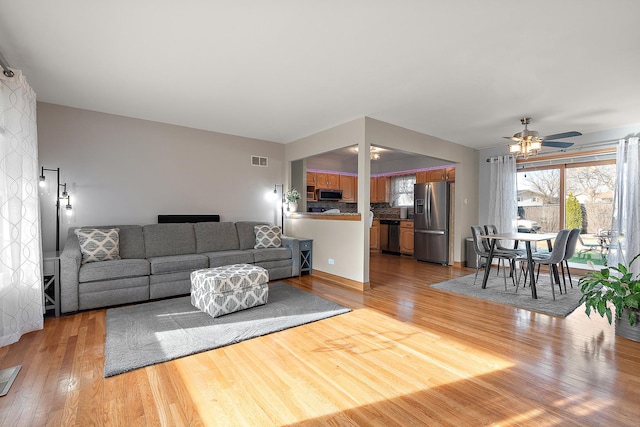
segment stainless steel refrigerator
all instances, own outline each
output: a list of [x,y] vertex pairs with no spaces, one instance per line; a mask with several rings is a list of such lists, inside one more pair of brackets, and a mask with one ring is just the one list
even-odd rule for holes
[[449,261],[449,218],[450,196],[450,183],[446,182],[416,183],[414,189],[414,255],[417,260],[425,261],[447,265]]

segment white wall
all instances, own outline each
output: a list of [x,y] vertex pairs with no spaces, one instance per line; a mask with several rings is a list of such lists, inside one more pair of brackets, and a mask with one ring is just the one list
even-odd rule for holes
[[[311,219],[285,219],[285,229],[287,235],[309,238],[313,239],[313,264],[312,268],[362,283],[368,282],[368,271],[365,278],[364,272],[365,258],[363,253],[362,244],[364,237],[361,222],[352,221]],[[333,264],[329,264],[329,259],[335,260]]]
[[[284,145],[276,143],[72,108],[46,103],[38,103],[39,165],[50,168],[61,167],[61,182],[67,182],[76,214],[76,223],[70,225],[148,224],[157,222],[157,214],[221,214],[221,221],[253,220],[279,222],[279,213],[269,195],[273,194],[274,184],[284,182]],[[55,189],[53,184],[51,196],[41,196],[41,206],[44,250],[53,250],[55,246]],[[269,158],[268,168],[250,166],[250,155],[264,156]],[[62,226],[61,249],[64,244],[67,226]],[[55,182],[55,174],[48,172],[45,176]]]
[[452,163],[435,158],[419,155],[413,155],[413,156],[399,160],[382,162],[378,161],[373,161],[371,165],[371,174],[381,174],[418,169],[435,168],[449,165]]

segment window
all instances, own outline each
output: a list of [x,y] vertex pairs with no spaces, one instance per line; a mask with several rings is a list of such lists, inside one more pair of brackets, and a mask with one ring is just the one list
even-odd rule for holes
[[414,185],[416,182],[416,177],[414,173],[410,175],[391,176],[391,206],[397,207],[404,206],[413,206],[414,200]]
[[[540,232],[555,232],[568,226],[582,228],[584,233],[597,234],[599,230],[610,228],[612,214],[615,168],[614,159],[595,162],[571,163],[519,170],[517,181],[519,195],[518,210],[520,218],[536,222],[541,226]],[[576,206],[572,214],[568,216],[566,211],[568,199]]]

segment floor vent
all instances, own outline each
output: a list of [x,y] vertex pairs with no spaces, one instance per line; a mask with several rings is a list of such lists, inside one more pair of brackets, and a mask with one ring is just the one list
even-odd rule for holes
[[5,396],[8,392],[16,377],[21,368],[21,364],[11,368],[0,370],[0,397]]
[[266,157],[256,156],[252,155],[251,158],[251,166],[267,167],[268,165],[268,158]]

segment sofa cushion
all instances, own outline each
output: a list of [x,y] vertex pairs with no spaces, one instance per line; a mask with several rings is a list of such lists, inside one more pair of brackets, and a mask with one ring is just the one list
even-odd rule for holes
[[237,231],[234,223],[230,222],[203,222],[193,224],[196,240],[196,253],[200,253],[221,251],[236,250],[240,249]]
[[140,259],[145,258],[145,252],[143,232],[143,227],[139,225],[115,225],[111,226],[84,226],[79,228],[84,229],[106,229],[119,228],[119,250],[121,259]]
[[[173,283],[181,281],[186,281],[190,283],[190,276],[191,272],[196,270],[189,271],[184,271],[162,274],[150,275],[150,285],[151,287],[165,283]],[[185,292],[188,293],[189,289]]]
[[240,247],[241,250],[253,249],[255,245],[255,232],[254,227],[261,225],[272,225],[265,222],[245,221],[243,222],[236,222],[236,227],[238,235]]
[[292,253],[289,248],[279,247],[281,248],[252,249],[247,252],[253,252],[254,261],[255,263],[269,261],[282,260],[291,259]]
[[119,233],[120,237],[120,255],[122,259],[140,259],[145,258],[145,252],[143,232],[142,226],[136,225],[121,225],[116,227],[118,227],[120,231]]
[[243,251],[237,250],[235,251],[230,251],[210,252],[203,254],[209,257],[209,267],[218,267],[227,265],[238,264],[254,264],[254,257],[252,251]]
[[282,246],[281,237],[281,231],[280,227],[276,226],[264,225],[254,227],[255,237],[256,235],[254,249],[266,248],[278,248]]
[[262,267],[269,270],[270,280],[274,280],[271,274],[271,270],[278,268],[289,268],[289,275],[286,277],[291,277],[292,259],[288,259],[286,260],[264,261],[265,262],[255,263],[255,265]]
[[196,245],[193,224],[189,223],[164,223],[158,224],[145,225],[143,229],[145,244],[145,258],[160,257],[173,255],[196,254]]
[[78,238],[82,257],[81,263],[84,264],[86,263],[120,259],[119,250],[119,228],[113,228],[111,229],[76,229],[75,233]]
[[79,282],[86,282],[140,276],[148,276],[150,273],[150,265],[148,261],[144,259],[122,259],[109,261],[88,263],[82,266],[79,271]]
[[111,280],[79,283],[78,290],[79,310],[91,309],[106,306],[144,301],[149,299],[149,276],[134,277]]
[[160,274],[184,271],[191,271],[208,267],[209,263],[209,259],[207,256],[196,254],[191,254],[187,255],[175,255],[159,257],[153,257],[148,259],[150,263],[151,270],[151,274]]

